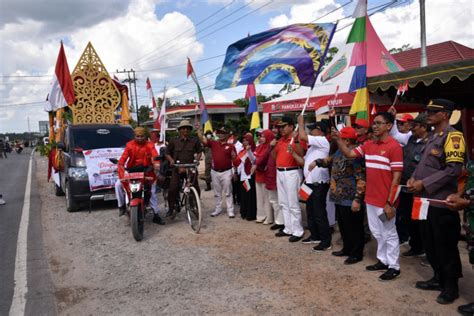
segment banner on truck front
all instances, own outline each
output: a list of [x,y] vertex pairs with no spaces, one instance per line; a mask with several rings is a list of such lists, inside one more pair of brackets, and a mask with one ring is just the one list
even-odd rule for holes
[[104,148],[102,149],[86,150],[83,152],[85,159],[90,189],[92,191],[97,191],[97,190],[114,188],[115,183],[118,179],[117,169],[117,165],[109,161],[112,158],[119,159],[124,151],[124,148]]

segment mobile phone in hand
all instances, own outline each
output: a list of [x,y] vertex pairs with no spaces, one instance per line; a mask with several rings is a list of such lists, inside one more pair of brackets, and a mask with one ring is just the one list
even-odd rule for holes
[[384,222],[388,221],[388,218],[385,212],[384,212],[377,217],[383,222]]

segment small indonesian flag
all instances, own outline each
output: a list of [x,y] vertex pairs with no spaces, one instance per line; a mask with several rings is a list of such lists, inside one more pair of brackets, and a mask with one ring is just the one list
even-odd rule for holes
[[306,201],[308,200],[313,191],[311,188],[304,183],[303,183],[300,188],[299,191],[299,195],[301,199],[301,200]]
[[413,202],[412,215],[412,219],[415,220],[426,220],[427,218],[428,210],[430,201],[426,198],[423,198],[415,197]]
[[390,201],[389,201],[391,205],[396,205],[397,201],[398,203],[398,199],[402,186],[403,185],[397,185],[392,189]]
[[247,150],[244,149],[240,151],[234,161],[234,166],[238,166],[248,158],[248,154]]
[[246,191],[247,192],[251,190],[251,186],[249,181],[248,179],[243,182],[243,186]]
[[377,112],[376,105],[374,104],[373,103],[371,111],[371,115],[374,116]]
[[397,90],[397,95],[399,95],[403,96],[404,94],[408,89],[408,81],[406,81],[402,84],[400,84]]

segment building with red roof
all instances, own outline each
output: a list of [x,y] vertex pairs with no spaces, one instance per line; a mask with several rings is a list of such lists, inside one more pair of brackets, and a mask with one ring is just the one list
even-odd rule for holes
[[[474,49],[463,45],[453,41],[447,41],[426,46],[428,65],[442,64],[457,61],[472,59],[474,58]],[[414,69],[420,67],[421,55],[421,48],[417,48],[393,54],[392,55],[399,64],[406,70]]]

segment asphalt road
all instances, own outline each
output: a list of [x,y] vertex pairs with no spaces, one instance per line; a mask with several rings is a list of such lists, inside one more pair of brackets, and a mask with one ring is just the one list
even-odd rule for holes
[[35,163],[32,159],[30,178],[30,193],[25,200],[31,150],[26,148],[21,154],[10,153],[7,159],[0,159],[0,192],[7,203],[0,207],[0,315],[16,314],[20,312],[26,315],[56,315],[56,309],[54,297],[54,288],[51,281],[48,263],[45,256],[42,238],[41,207],[35,175]]

